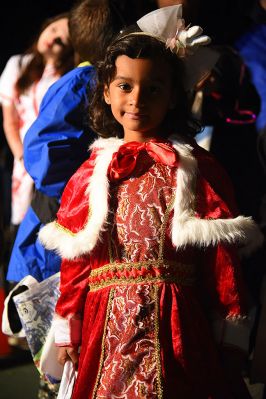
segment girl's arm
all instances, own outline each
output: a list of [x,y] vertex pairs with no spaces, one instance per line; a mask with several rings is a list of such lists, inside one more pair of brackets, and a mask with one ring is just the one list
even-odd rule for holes
[[60,296],[56,305],[55,316],[53,323],[55,328],[55,344],[59,347],[58,358],[59,363],[64,365],[65,361],[71,359],[74,365],[77,366],[78,362],[78,348],[81,343],[81,332],[84,306],[88,289],[88,278],[90,271],[89,259],[86,257],[70,261],[68,260],[63,260],[61,267],[60,290]]
[[61,265],[60,288],[60,296],[57,303],[55,311],[56,313],[55,321],[56,333],[55,339],[57,346],[73,346],[71,347],[79,346],[81,341],[81,327],[85,302],[88,291],[88,279],[90,272],[89,257],[84,257],[71,260],[63,260]]
[[235,247],[220,244],[215,248],[208,248],[202,260],[202,293],[209,316],[214,338],[217,344],[221,362],[228,382],[232,388],[238,395],[237,397],[246,397],[246,388],[241,375],[244,366],[248,356],[249,340],[252,321],[249,316],[247,292],[243,280],[241,267]]
[[228,245],[220,244],[216,247],[207,248],[204,253],[201,264],[201,293],[210,318],[215,338],[218,344],[222,347],[231,347],[243,351],[247,351],[250,331],[250,322],[248,318],[248,298],[246,288],[243,279],[241,267],[236,248]]
[[[246,351],[248,347],[249,332],[250,330],[249,322],[247,317],[248,313],[247,292],[243,279],[240,261],[238,253],[239,249],[237,239],[235,236],[236,243],[228,244],[221,242],[217,245],[211,245],[202,251],[201,262],[201,283],[200,287],[202,296],[208,309],[212,322],[215,337],[217,342],[223,346],[231,346]],[[232,183],[223,169],[210,154],[197,148],[197,158],[200,171],[197,182],[197,211],[200,218],[209,219],[231,219],[233,224],[235,218],[238,214]]]
[[[76,362],[77,349],[81,342],[81,333],[83,313],[86,298],[88,291],[88,279],[90,272],[90,259],[89,255],[85,255],[78,257],[71,256],[62,259],[60,281],[60,296],[57,303],[52,327],[55,332],[55,341],[56,345],[65,349],[60,350],[60,362],[63,363],[68,356],[67,353],[71,354],[71,358],[74,363]],[[57,214],[57,223],[53,222],[44,227],[41,231],[39,236],[43,245],[49,249],[53,249],[58,251],[60,247],[67,246],[68,237],[71,237],[83,228],[89,216],[89,199],[86,193],[88,185],[94,166],[95,153],[92,153],[90,159],[84,163],[72,177],[66,187],[63,194],[60,208]],[[52,233],[50,230],[50,225],[52,228]]]
[[19,117],[16,109],[14,103],[9,104],[11,105],[2,105],[3,117],[3,126],[7,141],[10,148],[15,159],[16,158],[22,160],[23,156],[23,144],[20,137],[19,126]]
[[2,106],[3,112],[3,125],[8,144],[15,158],[22,159],[23,153],[23,147],[19,132],[20,125],[19,116],[16,109],[15,104],[16,99],[18,94],[15,87],[22,70],[31,59],[30,55],[25,56],[15,55],[10,58],[7,63],[1,75],[0,80],[0,102]]

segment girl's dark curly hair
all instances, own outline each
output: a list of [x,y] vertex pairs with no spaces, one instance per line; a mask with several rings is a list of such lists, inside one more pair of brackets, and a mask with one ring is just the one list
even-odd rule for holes
[[106,138],[111,137],[123,137],[123,127],[117,122],[112,113],[110,105],[107,105],[104,99],[104,88],[109,86],[116,74],[116,59],[121,55],[125,55],[133,59],[139,58],[162,59],[170,66],[172,73],[172,81],[173,89],[176,94],[176,103],[174,108],[169,110],[165,117],[162,126],[163,137],[167,137],[174,134],[178,134],[184,136],[193,136],[200,131],[200,124],[192,118],[190,110],[190,103],[186,92],[183,85],[185,75],[184,64],[182,60],[165,47],[165,44],[154,38],[147,35],[134,35],[131,31],[135,32],[140,30],[132,27],[122,32],[111,44],[107,49],[104,59],[96,65],[97,76],[89,107],[89,116],[91,128],[99,135]]

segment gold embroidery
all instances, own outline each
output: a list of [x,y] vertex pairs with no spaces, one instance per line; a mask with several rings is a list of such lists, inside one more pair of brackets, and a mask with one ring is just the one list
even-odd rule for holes
[[[76,233],[72,232],[72,231],[58,223],[56,220],[55,223],[56,228],[57,228],[72,236],[74,236],[79,233]],[[82,231],[85,230],[86,226],[88,223],[91,216],[92,212],[90,209],[88,212],[88,220],[83,228],[84,229],[79,230],[80,233]]]
[[103,366],[105,354],[105,341],[107,333],[107,327],[108,321],[110,317],[111,309],[114,296],[115,289],[111,289],[109,295],[109,297],[107,307],[106,316],[104,326],[102,341],[101,347],[101,351],[99,367],[93,391],[92,398],[93,399],[97,398],[96,397],[97,392],[101,376],[101,374]]
[[55,224],[56,228],[57,228],[64,231],[66,233],[72,236],[74,236],[78,233],[73,233],[72,231],[61,225],[57,222],[55,222]]
[[106,272],[111,271],[115,272],[119,270],[128,270],[137,269],[139,270],[143,267],[149,269],[153,266],[159,268],[159,267],[168,268],[171,266],[176,266],[180,268],[186,268],[190,266],[172,261],[156,260],[152,260],[148,261],[135,262],[121,263],[110,263],[99,268],[92,270],[90,276],[94,277]]
[[175,283],[185,285],[193,285],[194,281],[194,277],[178,276],[167,275],[165,276],[155,276],[148,275],[144,277],[142,276],[131,278],[125,278],[127,277],[122,278],[116,277],[104,280],[100,282],[94,283],[89,283],[89,288],[91,292],[96,291],[102,288],[105,288],[112,285],[123,285],[143,283],[153,283],[155,282],[160,283],[166,282],[171,283]]
[[165,240],[166,231],[166,227],[169,219],[170,213],[173,208],[175,199],[175,196],[173,196],[167,208],[165,213],[163,222],[161,226],[161,233],[159,243],[159,256],[158,254],[159,261],[163,261],[163,252]]
[[[109,233],[108,236],[108,247],[109,259],[112,264],[114,260],[113,259],[112,248],[111,237]],[[100,267],[99,269],[101,269]]]
[[156,360],[157,376],[157,385],[158,399],[162,399],[163,397],[162,375],[161,360],[160,350],[159,329],[159,292],[158,294],[159,289],[158,285],[155,285],[154,290],[155,288],[155,318],[154,322],[155,338],[155,356]]
[[[163,257],[165,238],[166,234],[166,230],[167,224],[169,220],[170,214],[173,208],[175,200],[175,195],[172,195],[172,196],[165,212],[162,224],[161,225],[160,229],[159,248],[158,261],[163,263]],[[109,242],[110,244],[108,250],[110,263],[115,263],[113,253],[112,242],[111,237],[110,238],[111,233],[109,228]]]
[[138,394],[140,399],[146,399],[147,397],[147,390],[145,385],[143,384],[145,383],[140,383],[138,389]]

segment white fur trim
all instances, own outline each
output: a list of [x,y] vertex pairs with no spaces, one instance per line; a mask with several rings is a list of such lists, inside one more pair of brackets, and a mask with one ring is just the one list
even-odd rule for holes
[[202,247],[219,244],[219,242],[244,244],[241,250],[242,254],[246,255],[262,244],[264,238],[258,227],[251,217],[239,216],[235,218],[223,219],[202,219],[195,217],[195,201],[196,193],[195,191],[198,167],[196,159],[192,155],[190,146],[183,144],[173,144],[174,148],[178,151],[180,158],[180,164],[177,171],[176,184],[176,195],[174,205],[174,214],[172,222],[172,241],[174,246],[178,249],[190,245],[196,245]]
[[58,226],[56,222],[49,223],[40,230],[39,237],[40,241],[47,249],[54,250],[62,257],[69,259],[73,259],[91,251],[95,246],[100,236],[100,232],[103,230],[106,220],[108,212],[108,196],[109,184],[107,176],[107,170],[113,154],[124,141],[114,138],[108,139],[98,139],[90,148],[97,149],[98,154],[95,162],[95,166],[86,191],[89,196],[89,202],[88,206],[90,211],[90,216],[86,225],[82,230],[75,234],[66,231]]
[[197,173],[198,171],[197,162],[195,158],[192,154],[192,150],[191,146],[183,144],[174,144],[173,146],[179,154],[180,163],[177,170],[176,185],[176,193],[174,207],[174,217],[173,224],[175,224],[175,219],[179,217],[183,216],[188,213],[194,213],[195,203],[195,189]]
[[[233,219],[220,219],[212,220],[200,219],[195,217],[196,182],[198,170],[197,161],[192,154],[192,147],[180,141],[172,143],[180,157],[180,165],[177,171],[176,184],[176,195],[174,205],[174,213],[172,223],[172,242],[177,249],[190,245],[205,246],[214,245],[220,242],[246,244],[241,251],[248,254],[262,243],[263,237],[254,221],[250,218],[241,216]],[[113,138],[107,139],[98,139],[91,145],[90,149],[96,149],[98,154],[96,158],[95,166],[86,191],[89,197],[89,204],[90,216],[87,223],[77,234],[60,227],[56,222],[49,223],[40,230],[39,239],[47,249],[54,250],[63,258],[72,259],[89,253],[95,246],[105,225],[108,213],[108,198],[109,184],[107,176],[108,167],[113,155],[123,143],[123,139]]]
[[124,140],[116,137],[112,137],[107,139],[103,138],[100,138],[94,141],[90,146],[90,150],[98,149],[102,150],[102,149],[110,151],[114,151],[112,153],[116,152],[121,145],[124,144]]
[[172,240],[176,248],[181,248],[187,245],[196,245],[202,247],[218,244],[220,242],[229,243],[237,243],[245,245],[241,250],[242,254],[247,254],[257,247],[261,245],[263,241],[263,237],[260,232],[256,224],[251,217],[237,216],[239,217],[228,219],[220,219],[212,220],[200,219],[193,216],[186,216],[177,218],[173,224],[172,233]]

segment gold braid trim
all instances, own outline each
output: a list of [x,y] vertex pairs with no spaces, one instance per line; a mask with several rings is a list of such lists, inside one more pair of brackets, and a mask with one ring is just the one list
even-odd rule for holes
[[154,286],[155,292],[155,318],[154,322],[155,340],[155,356],[157,372],[157,387],[158,399],[163,399],[163,393],[162,376],[161,357],[160,350],[159,329],[159,287],[160,286],[156,285]]
[[161,260],[153,260],[147,261],[133,262],[117,263],[119,262],[110,263],[99,268],[92,270],[90,274],[91,277],[94,277],[106,272],[111,271],[115,272],[121,270],[129,270],[136,269],[140,270],[143,267],[147,269],[151,269],[151,266],[159,268],[160,267],[168,269],[171,266],[176,266],[179,268],[186,268],[191,265],[189,265],[181,264],[174,261],[166,261],[166,263],[165,264],[163,259]]
[[119,286],[120,285],[125,285],[143,283],[164,283],[166,282],[171,283],[175,283],[189,286],[194,284],[196,278],[192,277],[187,277],[165,276],[148,276],[144,277],[142,276],[132,278],[122,278],[116,277],[109,279],[104,280],[98,283],[89,283],[90,292],[96,291],[103,288],[113,285]]
[[97,392],[101,376],[103,366],[104,362],[105,352],[105,341],[107,333],[107,327],[110,316],[112,304],[114,296],[115,289],[114,288],[110,290],[107,307],[106,316],[104,326],[102,341],[101,348],[101,352],[99,366],[95,384],[93,390],[92,399],[95,399],[96,397]]
[[175,194],[171,199],[169,205],[168,205],[164,215],[164,219],[162,224],[161,227],[161,231],[159,243],[159,253],[158,258],[160,262],[163,262],[163,256],[165,239],[166,231],[166,227],[169,220],[170,214],[173,208],[175,200]]
[[92,212],[91,210],[88,210],[88,219],[85,225],[82,229],[75,233],[70,230],[67,228],[63,226],[56,221],[53,223],[55,223],[55,227],[65,232],[65,233],[70,235],[73,236],[77,235],[78,233],[84,230],[85,230],[91,216]]
[[59,229],[72,236],[74,236],[78,233],[73,233],[72,231],[61,225],[56,221],[55,223],[55,227]]

